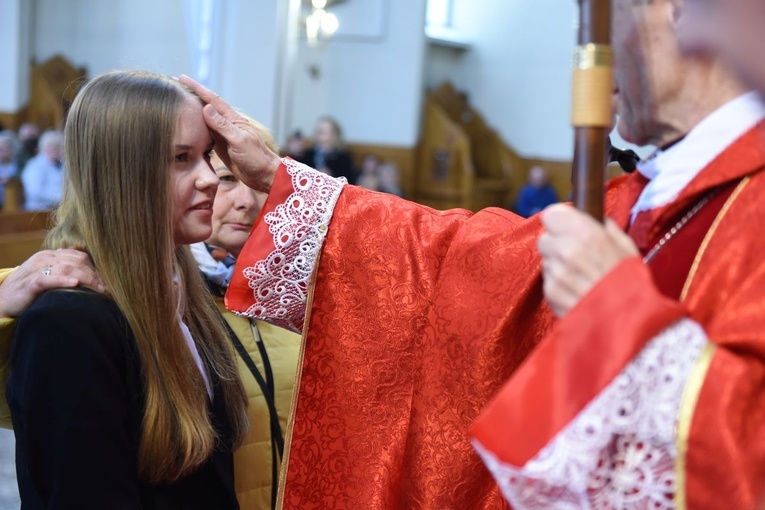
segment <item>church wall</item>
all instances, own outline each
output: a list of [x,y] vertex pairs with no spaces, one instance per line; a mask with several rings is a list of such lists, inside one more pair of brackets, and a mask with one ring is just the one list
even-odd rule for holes
[[573,132],[569,125],[571,58],[575,40],[574,24],[577,13],[575,2],[561,2],[557,0],[536,0],[532,2],[517,0],[454,0],[451,25],[472,45],[467,51],[433,48],[429,51],[427,82],[429,86],[436,86],[445,78],[450,78],[458,88],[468,93],[471,102],[503,139],[524,156],[552,159],[571,159]]
[[90,75],[117,68],[139,68],[174,75],[184,72],[188,73],[191,68],[191,60],[188,42],[183,0],[141,0],[119,1],[83,0],[36,0],[34,53],[38,61],[43,61],[56,54],[62,54],[77,66],[86,66]]
[[[303,39],[297,44],[293,71],[285,73],[284,36],[284,5],[296,3],[267,0],[219,0],[218,33],[210,83],[233,103],[275,130],[280,144],[296,128],[309,135],[318,116],[329,113],[339,120],[350,142],[405,148],[415,147],[419,137],[423,90],[447,77],[468,93],[472,102],[508,144],[525,156],[553,159],[570,159],[572,131],[569,126],[570,62],[574,38],[576,2],[503,0],[455,0],[453,23],[473,45],[466,53],[442,48],[428,50],[424,37],[425,0],[354,0],[335,6],[339,15],[346,8],[373,14],[340,19],[347,29],[323,48],[308,48]],[[60,53],[77,66],[85,66],[91,75],[113,68],[143,68],[173,75],[194,72],[186,12],[194,0],[124,0],[105,2],[98,0],[35,0],[22,5],[35,5],[28,53],[39,61]],[[19,109],[27,99],[0,92],[0,99]]]
[[[36,0],[34,52],[38,62],[61,53],[76,66],[85,66],[91,76],[110,69],[138,68],[175,76],[184,73],[195,77],[195,54],[192,46],[188,21],[191,6],[198,2],[190,0],[125,0],[104,2],[99,0]],[[276,123],[276,88],[278,84],[278,10],[286,3],[267,0],[228,0],[217,3],[213,25],[217,31],[213,41],[211,67],[212,73],[206,83],[216,89],[234,105],[250,114],[272,129]]]
[[[353,0],[336,8],[341,24],[349,22],[355,27],[355,34],[344,35],[340,33],[323,48],[308,48],[304,40],[300,43],[295,74],[295,94],[292,106],[291,122],[292,130],[299,129],[306,135],[311,135],[316,119],[326,113],[336,118],[343,128],[345,137],[351,142],[403,147],[414,147],[418,141],[422,106],[425,50],[424,34],[425,0]],[[352,16],[344,21],[342,8],[351,8],[354,3],[369,5],[360,12],[376,13],[375,6],[382,8],[382,20],[359,19],[356,25]]]
[[0,83],[0,112],[15,113],[25,105],[29,96],[28,84],[29,80],[29,68],[26,64],[30,59],[29,44],[30,38],[27,28],[31,23],[32,10],[29,3],[22,0],[7,0],[2,3],[2,16],[0,16],[0,62],[3,62]]
[[[431,46],[428,51],[426,81],[428,87],[436,86],[448,78],[461,90],[467,92],[472,103],[492,127],[496,129],[504,141],[525,157],[568,161],[573,157],[573,130],[570,126],[571,62],[576,36],[575,30],[578,14],[576,2],[561,2],[557,0],[453,0],[452,26],[472,45],[467,51]],[[644,157],[652,148],[637,148],[624,142],[615,131],[611,136],[615,146],[635,148]]]

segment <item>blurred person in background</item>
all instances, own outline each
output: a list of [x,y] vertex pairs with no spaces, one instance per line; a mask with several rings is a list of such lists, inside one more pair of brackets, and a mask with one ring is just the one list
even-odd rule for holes
[[16,162],[16,157],[19,147],[19,143],[15,135],[12,131],[7,130],[0,132],[0,209],[4,208],[5,186],[9,179],[16,177],[18,170]]
[[548,206],[559,202],[557,194],[555,190],[549,183],[547,172],[541,165],[534,165],[529,172],[528,183],[521,188],[516,204],[515,209],[518,214],[524,217],[529,217],[538,213]]
[[328,116],[323,116],[318,119],[315,126],[313,146],[305,150],[302,156],[295,159],[333,177],[345,177],[350,184],[355,184],[358,174],[354,168],[350,154],[344,147],[341,127],[336,120]]
[[62,199],[64,176],[63,159],[63,134],[58,131],[47,131],[40,137],[39,154],[30,159],[24,168],[21,176],[25,198],[25,209],[29,211],[40,210],[49,210],[57,206]]

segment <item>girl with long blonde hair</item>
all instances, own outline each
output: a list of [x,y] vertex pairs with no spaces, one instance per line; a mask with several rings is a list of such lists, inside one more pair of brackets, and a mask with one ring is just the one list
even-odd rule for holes
[[12,353],[7,395],[17,439],[17,466],[20,491],[25,508],[238,508],[233,485],[232,451],[247,430],[246,400],[225,330],[186,245],[207,239],[211,232],[211,213],[218,179],[208,163],[213,142],[203,120],[200,100],[175,80],[151,73],[118,71],[100,75],[83,87],[71,107],[65,127],[65,156],[67,171],[64,197],[46,244],[51,248],[78,248],[87,251],[111,295],[106,297],[84,289],[44,293],[19,319]]

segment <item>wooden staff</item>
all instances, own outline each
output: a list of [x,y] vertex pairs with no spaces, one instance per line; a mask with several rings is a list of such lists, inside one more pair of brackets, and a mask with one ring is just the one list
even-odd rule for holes
[[572,124],[575,129],[575,143],[573,169],[574,203],[577,208],[586,212],[601,222],[603,218],[603,196],[604,174],[607,163],[607,142],[608,130],[612,122],[611,100],[613,88],[612,52],[610,45],[611,13],[611,0],[579,0],[580,18],[578,45],[575,52],[572,104]]

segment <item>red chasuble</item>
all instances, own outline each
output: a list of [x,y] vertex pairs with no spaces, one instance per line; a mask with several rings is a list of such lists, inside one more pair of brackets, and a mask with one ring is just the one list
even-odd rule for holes
[[[555,326],[470,429],[505,495],[519,507],[540,508],[553,501],[587,501],[596,508],[606,501],[619,501],[618,507],[661,508],[755,508],[765,495],[765,257],[765,175],[764,129],[762,125],[748,132],[706,167],[672,203],[635,222],[631,233],[643,251],[648,251],[692,206],[715,189],[717,193],[648,266],[636,258],[623,262]],[[606,197],[610,214],[626,227],[630,202],[645,182],[638,175],[613,182]],[[668,388],[678,387],[675,404],[661,394]],[[604,423],[618,431],[602,439]],[[590,472],[578,478],[594,450]],[[670,434],[665,444],[661,441],[662,426]],[[632,418],[644,411],[645,419]],[[639,393],[649,386],[656,391]]]
[[[238,268],[226,299],[229,307],[299,330],[304,325],[301,309],[306,311],[303,356],[299,371],[294,414],[285,451],[286,486],[282,486],[281,504],[289,509],[362,508],[494,509],[507,507],[495,483],[470,444],[466,429],[549,328],[554,318],[542,301],[540,266],[535,245],[540,226],[537,220],[524,220],[502,209],[489,209],[474,215],[466,211],[440,212],[391,196],[348,185],[340,191],[336,181],[285,159],[260,220],[238,261]],[[319,261],[313,253],[323,243]]]
[[[474,437],[501,462],[520,467],[533,458],[658,335],[685,316],[697,321],[715,348],[707,370],[695,369],[682,409],[670,408],[670,420],[691,414],[686,437],[679,440],[677,491],[694,509],[722,494],[743,505],[754,501],[765,458],[763,399],[765,328],[765,233],[765,184],[759,171],[765,160],[759,137],[765,133],[752,131],[722,155],[655,219],[649,237],[656,239],[709,189],[750,176],[723,204],[692,265],[682,304],[661,294],[648,268],[637,258],[624,262],[563,320],[556,323],[543,299],[536,240],[541,228],[535,217],[525,221],[503,210],[439,212],[386,195],[347,186],[289,160],[281,167],[260,219],[240,258],[226,301],[231,309],[304,332],[304,345],[295,394],[295,410],[288,435],[280,496],[283,508],[416,508],[439,509],[505,508],[506,502],[469,442],[467,428],[509,377],[513,376],[473,428]],[[607,213],[626,226],[630,210],[646,182],[637,175],[613,181],[607,195]],[[661,456],[663,469],[672,471],[674,456]],[[656,489],[660,494],[675,493],[673,485]],[[693,392],[696,380],[704,386]]]

